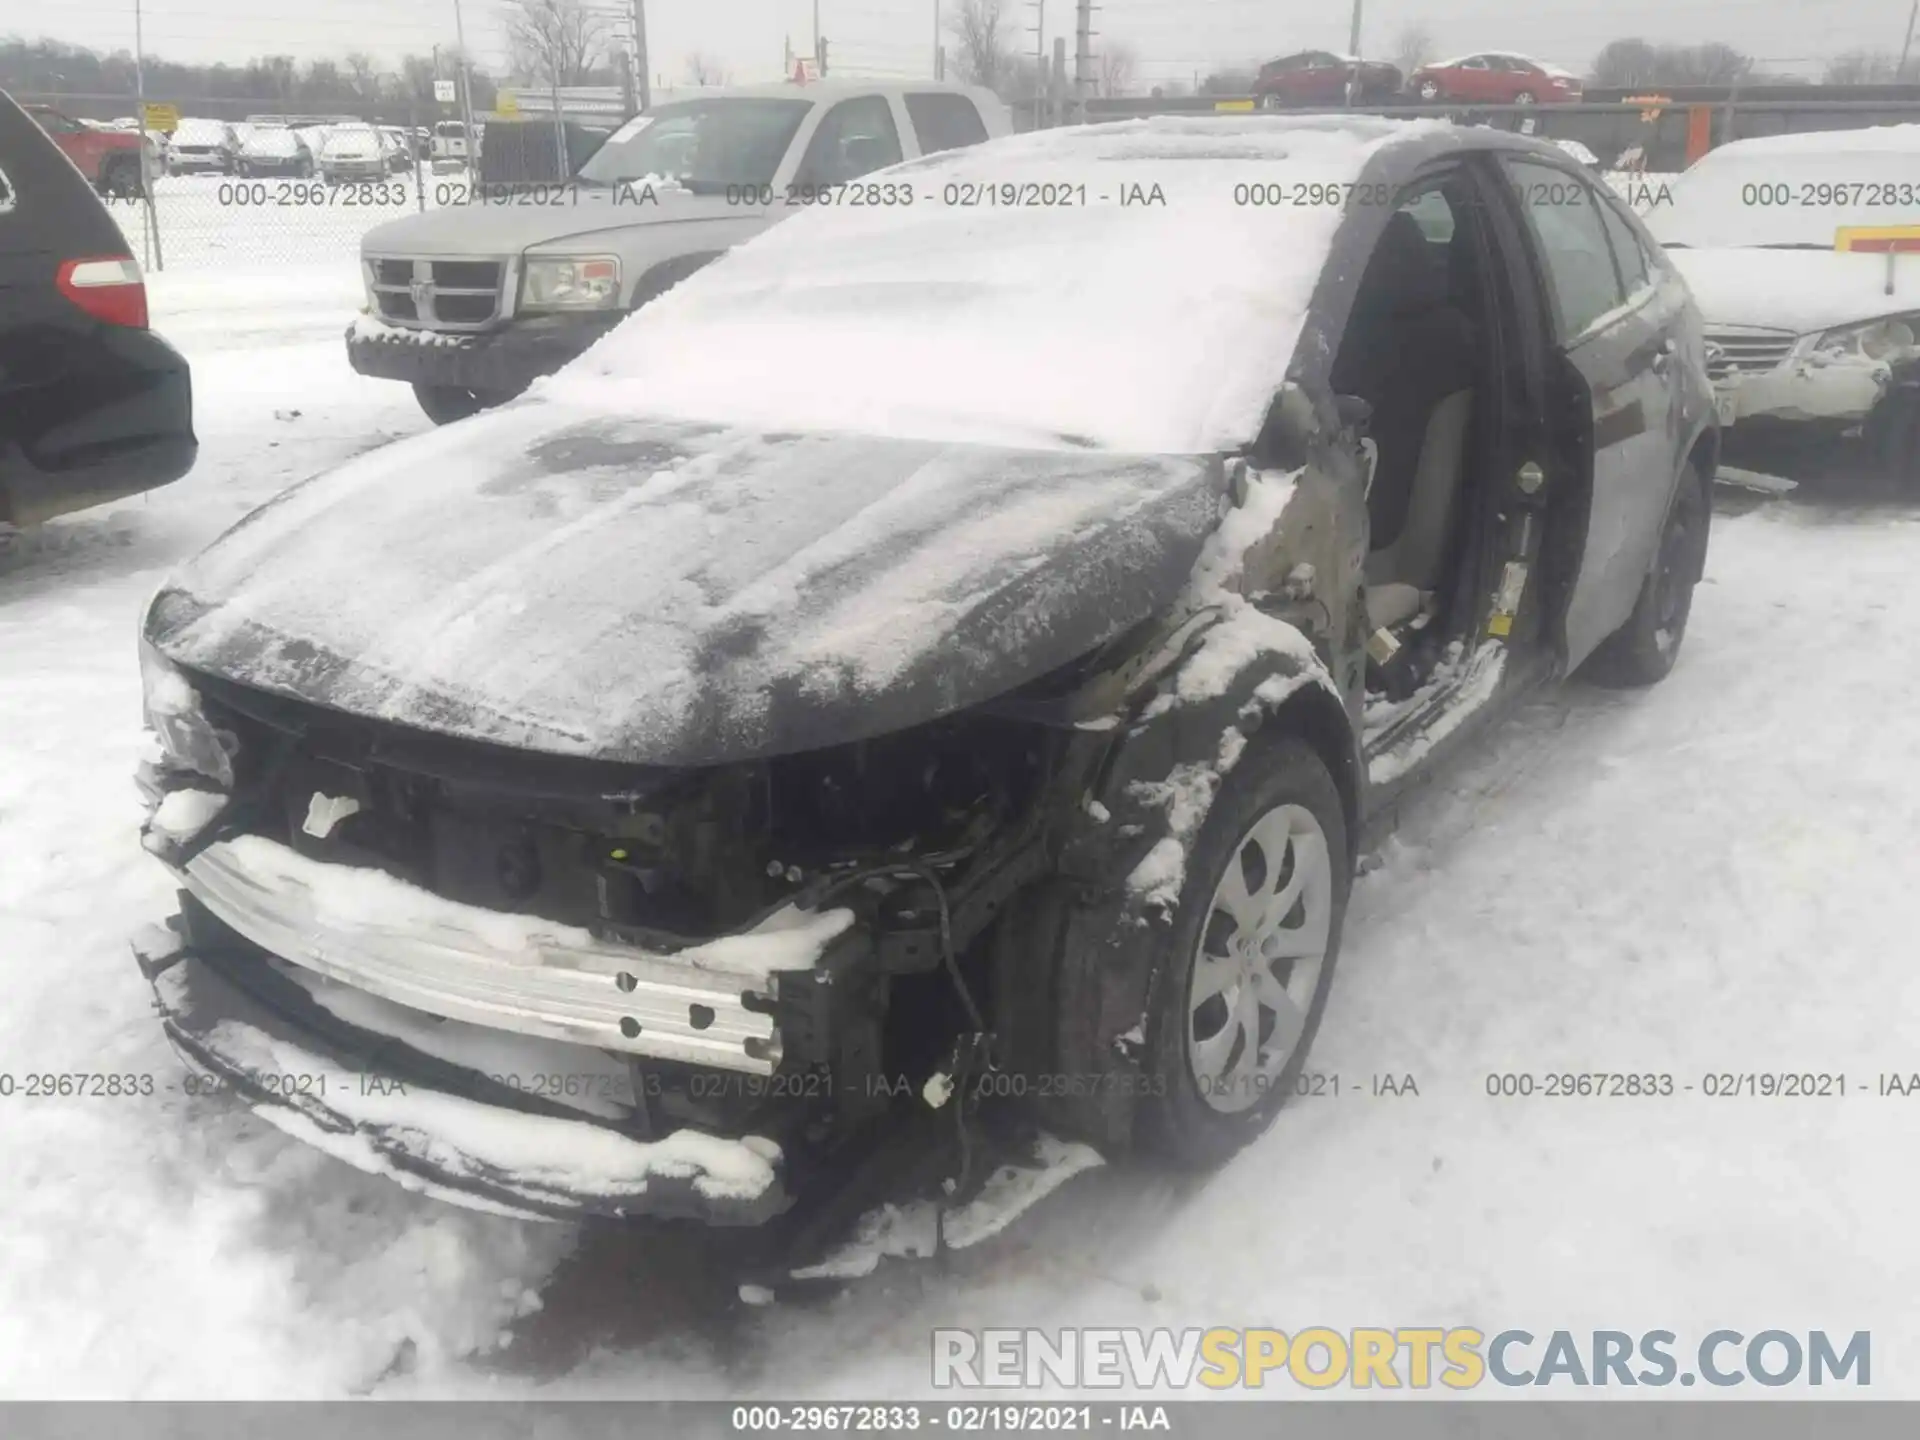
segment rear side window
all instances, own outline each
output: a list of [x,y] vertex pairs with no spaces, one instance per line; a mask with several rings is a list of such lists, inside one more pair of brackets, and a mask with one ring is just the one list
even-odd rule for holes
[[1630,296],[1649,283],[1649,264],[1643,248],[1636,234],[1621,214],[1618,205],[1607,195],[1597,192],[1595,198],[1626,293]]
[[910,93],[905,96],[905,104],[912,124],[918,136],[922,153],[926,154],[983,143],[988,137],[985,125],[974,103],[965,96],[948,93]]
[[1562,342],[1570,342],[1585,332],[1597,319],[1621,305],[1624,296],[1598,200],[1590,188],[1570,173],[1534,161],[1508,160],[1504,162],[1513,192],[1523,211],[1547,273]]
[[876,170],[901,162],[903,157],[898,133],[888,101],[882,96],[868,96],[839,102],[825,115],[813,137],[795,182],[806,187],[846,184]]

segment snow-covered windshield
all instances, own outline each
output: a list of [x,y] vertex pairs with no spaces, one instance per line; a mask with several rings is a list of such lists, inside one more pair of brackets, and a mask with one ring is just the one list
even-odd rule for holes
[[1235,448],[1253,438],[1287,369],[1344,205],[1370,199],[1353,188],[1367,157],[1383,143],[1440,127],[1425,121],[1164,118],[1047,132],[944,153],[867,176],[859,184],[877,203],[818,207],[774,227],[646,306],[551,384],[620,410],[796,430],[832,430],[1019,444],[1091,443],[1108,449],[1189,453]]
[[217,147],[227,142],[227,131],[220,122],[198,119],[183,119],[173,133],[172,142],[175,147]]
[[382,146],[378,134],[370,128],[341,126],[330,130],[325,141],[325,151],[330,156],[375,155],[380,153]]
[[695,192],[721,192],[731,187],[763,187],[771,182],[800,125],[813,104],[811,100],[733,96],[666,104],[634,119],[617,131],[582,167],[578,178],[590,185],[613,185],[652,178],[669,178]]
[[1734,142],[1709,152],[1670,185],[1671,203],[1653,206],[1644,217],[1655,238],[1669,246],[1834,249],[1841,228],[1920,225],[1920,125],[1909,124],[1830,133],[1812,132]]

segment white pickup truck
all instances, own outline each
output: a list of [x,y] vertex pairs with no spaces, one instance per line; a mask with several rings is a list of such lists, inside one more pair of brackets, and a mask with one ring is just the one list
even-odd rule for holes
[[389,222],[366,233],[361,245],[368,304],[346,334],[350,364],[361,374],[410,382],[428,416],[442,424],[511,398],[577,356],[624,317],[727,250],[811,205],[863,203],[862,178],[905,159],[986,141],[1012,131],[1007,107],[985,90],[942,84],[825,82],[716,89],[659,106],[627,122],[566,184],[473,191],[466,202]]

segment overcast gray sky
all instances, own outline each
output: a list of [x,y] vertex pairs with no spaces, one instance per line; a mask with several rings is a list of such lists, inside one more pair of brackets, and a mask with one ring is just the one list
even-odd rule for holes
[[[1391,53],[1396,36],[1409,24],[1424,24],[1442,52],[1511,48],[1580,68],[1605,41],[1626,34],[1675,43],[1722,39],[1779,68],[1816,73],[1822,59],[1858,47],[1899,49],[1911,0],[1473,0],[1366,0],[1362,51]],[[141,0],[147,51],[185,60],[234,62],[272,51],[307,59],[365,49],[381,60],[454,42],[456,0]],[[1138,56],[1142,84],[1308,47],[1346,47],[1351,0],[1106,0],[1095,19],[1096,43],[1123,42]],[[645,0],[653,70],[669,84],[683,78],[687,57],[697,50],[718,59],[738,82],[777,78],[788,36],[799,52],[811,49],[813,0]],[[822,31],[830,38],[834,67],[844,72],[930,74],[936,0],[819,0]],[[105,49],[134,45],[134,0],[0,0],[0,35],[49,36]],[[506,0],[460,0],[469,45],[484,62],[503,59]],[[1045,0],[1046,37],[1071,35],[1072,0]],[[1027,46],[1038,9],[1033,0],[1008,0]],[[620,8],[625,0],[588,0],[597,7]],[[939,0],[948,15],[958,0]]]

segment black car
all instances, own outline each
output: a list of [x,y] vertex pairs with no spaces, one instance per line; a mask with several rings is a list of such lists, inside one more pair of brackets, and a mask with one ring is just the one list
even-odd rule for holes
[[196,459],[189,368],[184,358],[149,328],[145,282],[118,226],[76,168],[10,98],[0,92],[0,523],[17,527],[163,485],[187,473]]
[[[369,455],[280,496],[171,578],[149,609],[141,648],[152,728],[145,843],[180,881],[182,912],[137,947],[172,1041],[291,1129],[352,1163],[487,1208],[801,1225],[926,1145],[931,1189],[964,1204],[1025,1117],[1117,1152],[1136,1144],[1196,1166],[1217,1163],[1263,1131],[1295,1087],[1330,991],[1356,855],[1408,791],[1536,686],[1570,672],[1645,686],[1674,666],[1705,557],[1717,437],[1699,318],[1675,269],[1628,209],[1554,146],[1470,126],[1170,116],[954,148],[878,174],[936,199],[890,209],[820,206],[730,250],[515,403]],[[1097,172],[1112,199],[982,224],[970,195],[1051,182]],[[1293,204],[1309,188],[1360,198],[1340,207]]]

